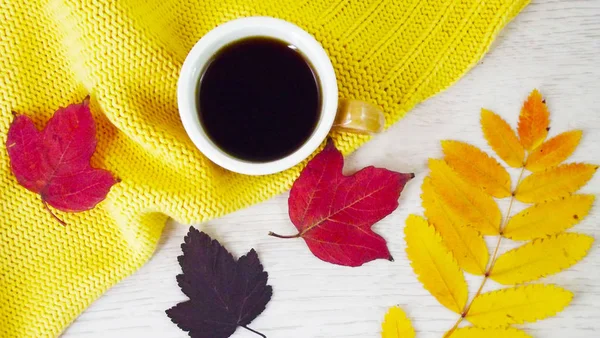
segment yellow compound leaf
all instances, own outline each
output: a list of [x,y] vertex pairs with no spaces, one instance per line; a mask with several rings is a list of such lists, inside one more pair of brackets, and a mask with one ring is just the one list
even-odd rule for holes
[[534,173],[523,180],[516,189],[515,194],[515,198],[521,202],[530,203],[535,203],[568,196],[578,190],[590,180],[598,168],[598,166],[594,165],[579,163],[573,163],[553,167],[545,171]]
[[513,216],[509,221],[504,230],[503,235],[508,238],[515,240],[529,240],[550,235],[559,233],[575,225],[587,216],[595,199],[594,195],[573,195],[559,199],[539,204],[528,208]]
[[480,295],[473,300],[469,312],[465,318],[476,326],[481,327],[497,328],[515,324],[522,324],[526,322],[533,322],[553,316],[567,306],[573,298],[573,294],[569,291],[553,285],[534,284],[534,285],[521,286],[485,293]]
[[429,163],[431,182],[443,202],[457,217],[463,225],[468,225],[473,227],[481,233],[485,235],[495,235],[499,233],[499,229],[502,217],[501,212],[493,198],[485,193],[480,189],[465,182],[447,163],[442,160],[430,159]]
[[525,154],[523,147],[513,130],[500,116],[486,109],[482,109],[481,114],[481,122],[484,135],[488,143],[500,158],[506,162],[511,167],[519,168],[523,166]]
[[536,280],[545,276],[556,273],[568,268],[576,263],[584,257],[590,249],[593,242],[593,238],[587,235],[572,233],[563,233],[557,235],[535,240],[525,245],[507,252],[499,257],[496,262],[490,275],[490,278],[499,283],[506,285],[518,284],[531,281]]
[[574,130],[560,134],[545,142],[539,147],[534,150],[529,156],[526,162],[526,168],[531,171],[540,171],[559,164],[568,158],[574,151],[579,144],[582,136],[582,131],[578,130]]
[[459,266],[466,271],[473,274],[480,275],[484,275],[489,257],[488,249],[483,238],[474,228],[461,224],[461,220],[444,204],[431,183],[431,179],[426,177],[422,186],[422,198],[425,215],[441,236],[444,244],[453,254]]
[[467,285],[463,274],[453,256],[443,244],[440,236],[435,230],[424,218],[414,215],[409,215],[407,220],[405,229],[406,251],[412,267],[419,280],[423,285],[442,305],[455,312],[461,314],[464,308],[468,297]]
[[453,338],[530,338],[532,337],[523,331],[513,328],[495,328],[497,329],[487,328],[466,327],[457,329],[450,337]]
[[534,89],[525,102],[520,112],[518,127],[518,132],[521,143],[526,150],[532,150],[539,146],[546,138],[549,128],[549,113],[546,104],[538,90]]
[[498,198],[502,198],[511,196],[511,183],[510,176],[500,163],[476,147],[466,143],[457,141],[442,141],[442,146],[445,157],[445,161],[466,181],[481,188],[489,194]]
[[413,338],[416,336],[414,328],[412,326],[410,321],[406,315],[403,310],[396,306],[390,308],[385,316],[384,321],[382,324],[382,329],[381,338]]

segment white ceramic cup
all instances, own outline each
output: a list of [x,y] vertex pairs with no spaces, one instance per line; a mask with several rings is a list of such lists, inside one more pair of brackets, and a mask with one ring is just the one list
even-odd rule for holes
[[[180,74],[177,91],[179,112],[184,127],[191,140],[204,155],[219,166],[238,173],[253,175],[262,175],[276,173],[294,166],[310,156],[326,138],[338,116],[347,117],[340,120],[340,126],[346,124],[350,130],[366,131],[359,124],[355,129],[349,124],[356,123],[357,118],[378,119],[383,128],[382,113],[376,107],[359,101],[344,101],[346,114],[338,114],[338,88],[334,69],[328,56],[318,41],[308,33],[292,23],[271,17],[248,17],[227,22],[210,31],[197,42],[184,61]],[[237,158],[221,150],[208,136],[200,122],[197,105],[197,87],[202,74],[214,55],[225,46],[242,39],[256,36],[273,38],[294,45],[309,61],[320,82],[321,106],[320,117],[312,134],[302,146],[292,153],[282,158],[267,162],[252,162]],[[347,113],[354,108],[354,115]]]

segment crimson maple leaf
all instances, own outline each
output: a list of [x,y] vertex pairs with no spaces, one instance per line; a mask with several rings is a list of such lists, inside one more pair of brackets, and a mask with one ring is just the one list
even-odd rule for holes
[[375,259],[384,259],[393,260],[387,247],[385,239],[371,230],[372,225],[388,215],[398,207],[398,198],[406,183],[415,176],[411,173],[405,174],[369,166],[350,176],[343,175],[342,171],[344,162],[342,154],[335,147],[330,139],[324,150],[311,160],[293,185],[288,201],[290,219],[300,233],[292,236],[283,236],[272,233],[269,235],[281,238],[303,238],[313,254],[321,260],[335,264],[349,266],[358,266]]
[[48,209],[49,205],[59,210],[69,212],[77,212],[91,209],[104,199],[110,189],[117,181],[109,171],[90,167],[90,159],[95,151],[97,142],[95,125],[89,107],[89,96],[80,104],[73,104],[57,110],[41,132],[28,116],[16,114],[8,132],[6,144],[12,170],[19,184],[31,191],[40,195],[45,207],[60,223],[65,224]]

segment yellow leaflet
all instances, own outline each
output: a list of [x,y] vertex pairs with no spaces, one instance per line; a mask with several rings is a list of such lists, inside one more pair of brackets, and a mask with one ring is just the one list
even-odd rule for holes
[[578,130],[574,130],[560,134],[545,142],[539,147],[534,150],[529,156],[526,162],[526,168],[531,171],[540,171],[559,164],[568,158],[574,151],[578,145],[581,139],[582,131]]
[[447,249],[443,244],[440,236],[431,225],[430,226],[424,218],[414,215],[409,215],[405,228],[406,252],[415,273],[422,284],[440,303],[456,313],[462,313],[468,297],[467,285],[463,274],[451,253]]
[[518,127],[518,132],[521,143],[526,150],[532,150],[539,146],[545,139],[547,135],[549,127],[549,112],[544,100],[538,90],[534,89],[525,102],[520,112]]
[[462,177],[468,182],[481,188],[489,194],[498,198],[502,198],[511,196],[511,182],[509,174],[500,163],[476,147],[466,143],[457,141],[442,141],[442,146],[446,162]]
[[482,109],[481,114],[481,122],[484,135],[488,143],[500,158],[504,160],[511,167],[519,168],[523,166],[524,159],[525,155],[523,147],[511,127],[498,115],[486,109]]
[[546,201],[570,195],[578,190],[589,181],[599,166],[580,163],[573,163],[554,167],[542,172],[536,172],[525,178],[516,189],[515,194],[515,198],[521,202],[532,203]]
[[412,326],[410,321],[407,317],[403,310],[396,306],[389,309],[382,324],[382,331],[381,338],[414,338],[416,334],[414,329]]
[[473,274],[481,275],[485,273],[487,263],[489,256],[488,250],[483,238],[475,229],[461,223],[460,219],[444,204],[431,183],[431,179],[426,176],[422,188],[422,198],[425,215],[429,221],[441,235],[443,243],[453,254],[459,266],[466,271]]
[[523,331],[513,328],[495,328],[497,329],[486,328],[467,327],[458,329],[449,337],[454,338],[530,338],[532,337]]
[[572,233],[563,233],[546,238],[536,240],[518,248],[509,251],[499,257],[496,262],[491,273],[490,278],[502,284],[509,285],[518,284],[535,280],[545,276],[559,272],[575,264],[585,256],[591,247],[593,242],[593,238],[587,235]]
[[567,306],[573,298],[573,294],[569,291],[553,285],[533,284],[534,285],[521,286],[485,293],[480,295],[473,300],[471,307],[466,317],[470,322],[479,327],[490,328],[497,328],[515,324],[521,324],[525,322],[533,322],[553,316]]
[[494,235],[498,234],[502,216],[497,204],[492,197],[486,194],[480,189],[472,186],[460,178],[453,169],[449,167],[447,163],[442,160],[430,159],[429,163],[431,182],[443,202],[457,217],[462,223],[473,227],[481,233],[485,235]]
[[535,205],[526,209],[515,215],[510,219],[503,232],[505,237],[515,240],[529,240],[553,234],[559,233],[571,227],[587,216],[590,209],[595,199],[594,195],[573,195],[563,198]]

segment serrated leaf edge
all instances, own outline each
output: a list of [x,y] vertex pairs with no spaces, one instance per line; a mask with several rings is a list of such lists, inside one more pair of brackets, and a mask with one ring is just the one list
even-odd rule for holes
[[[432,231],[436,240],[443,252],[443,254],[453,262],[453,267],[455,267],[457,272],[462,276],[462,280],[468,288],[464,275],[457,262],[454,256],[451,252],[445,245],[442,240],[441,236],[433,226],[424,218],[420,216],[414,215],[409,215],[406,222],[412,217],[420,218],[424,220],[428,229]],[[422,270],[415,268],[415,263],[409,258],[411,267],[417,278],[426,290],[437,300],[437,298],[425,284],[422,280],[424,278],[422,273],[418,271]],[[455,302],[459,307],[458,311],[456,311],[447,307],[450,310],[456,313],[460,314],[463,310],[460,305],[461,302],[455,299],[451,289],[450,289],[446,283],[445,285],[449,292]],[[408,251],[410,246],[407,241],[406,249],[405,249],[408,258],[409,255]],[[464,303],[468,302],[468,299],[464,299]],[[445,305],[438,301],[439,303],[445,307]],[[461,306],[464,308],[465,304]],[[439,272],[440,271],[436,269]]]
[[[514,317],[512,323],[504,325],[502,324],[495,326],[480,326],[474,323],[472,323],[474,326],[484,328],[498,328],[505,327],[509,325],[518,324],[531,323],[548,318],[554,316],[568,306],[572,300],[574,296],[572,292],[568,290],[553,284],[532,284],[526,285],[518,286],[496,290],[480,294],[478,298],[482,299],[492,297],[497,294],[508,293],[513,290],[521,289],[525,289],[546,288],[551,289],[563,294],[568,295],[568,301],[561,307],[555,310],[549,312],[545,315],[541,316],[537,316],[531,320],[514,320]],[[469,314],[465,315],[465,319],[469,320]],[[477,298],[472,301],[475,302]]]
[[[560,272],[576,264],[587,255],[594,241],[593,237],[585,234],[575,233],[561,233],[543,238],[539,238],[532,241],[517,248],[508,251],[497,258],[496,263],[504,256],[508,254],[513,254],[515,255],[522,251],[537,245],[540,245],[548,241],[556,240],[560,237],[576,237],[589,239],[587,247],[582,251],[580,256],[575,257],[569,254],[567,263],[558,266],[557,271],[547,273],[540,275],[535,278],[518,281],[514,283],[504,283],[494,279],[494,271],[492,270],[489,277],[493,280],[504,285],[516,285],[537,280]],[[573,253],[571,250],[569,253]]]

